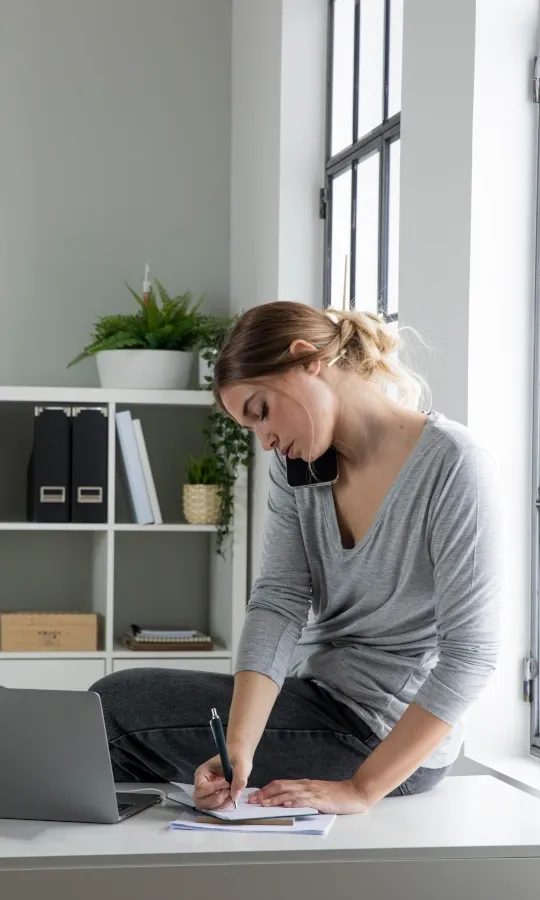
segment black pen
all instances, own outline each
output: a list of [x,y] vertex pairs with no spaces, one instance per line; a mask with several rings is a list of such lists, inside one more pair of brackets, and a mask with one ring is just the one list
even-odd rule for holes
[[[232,787],[233,773],[226,745],[224,733],[221,720],[214,707],[211,711],[212,717],[209,724],[211,728],[212,732],[220,757],[224,775],[225,778]],[[233,801],[236,810],[237,808],[237,802]]]

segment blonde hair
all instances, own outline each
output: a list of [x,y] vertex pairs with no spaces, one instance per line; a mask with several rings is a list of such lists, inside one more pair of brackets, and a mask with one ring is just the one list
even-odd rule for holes
[[[410,368],[398,354],[404,346],[401,336],[401,328],[395,333],[382,317],[362,311],[321,310],[304,304],[287,301],[278,301],[251,308],[241,316],[225,339],[215,364],[213,387],[215,400],[221,408],[221,393],[224,388],[243,382],[271,375],[282,374],[291,369],[314,360],[320,360],[343,369],[354,370],[366,380],[378,384],[383,391],[405,407],[415,410],[422,409],[423,392],[425,388],[431,407],[431,393],[425,380]],[[296,357],[290,354],[290,345],[299,338],[314,345],[318,349]]]

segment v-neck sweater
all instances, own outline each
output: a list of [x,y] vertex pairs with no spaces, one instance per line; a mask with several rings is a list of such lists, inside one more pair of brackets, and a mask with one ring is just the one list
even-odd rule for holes
[[280,689],[287,675],[314,680],[353,711],[383,740],[413,701],[453,727],[451,733],[423,764],[433,769],[449,765],[457,758],[463,739],[465,713],[482,692],[497,663],[502,576],[502,549],[500,503],[495,462],[467,427],[431,409],[419,437],[382,502],[368,531],[352,549],[343,549],[331,485],[292,488],[287,485],[285,459],[276,451],[272,452],[268,504],[259,575],[252,588],[234,671],[252,670],[270,677]]

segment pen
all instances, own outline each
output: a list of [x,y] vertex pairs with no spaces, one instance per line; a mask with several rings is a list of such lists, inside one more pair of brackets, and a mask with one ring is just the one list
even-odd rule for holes
[[[227,749],[221,720],[214,707],[211,711],[212,717],[209,724],[219,753],[225,779],[232,785],[233,773]],[[236,810],[237,806],[237,802],[233,801]]]

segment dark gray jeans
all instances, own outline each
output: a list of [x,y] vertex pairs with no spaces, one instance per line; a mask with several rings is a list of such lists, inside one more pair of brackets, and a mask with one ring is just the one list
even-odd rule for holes
[[[156,782],[174,781],[192,783],[196,767],[217,753],[209,725],[212,706],[216,708],[225,727],[233,691],[233,676],[184,670],[146,668],[126,670],[101,679],[90,688],[101,696],[115,781]],[[362,720],[315,683],[297,678],[287,678],[279,694],[256,752],[250,784],[261,788],[275,778],[341,780],[349,779],[380,741]],[[389,796],[407,795],[429,790],[445,776],[451,767],[431,769],[421,767]]]

